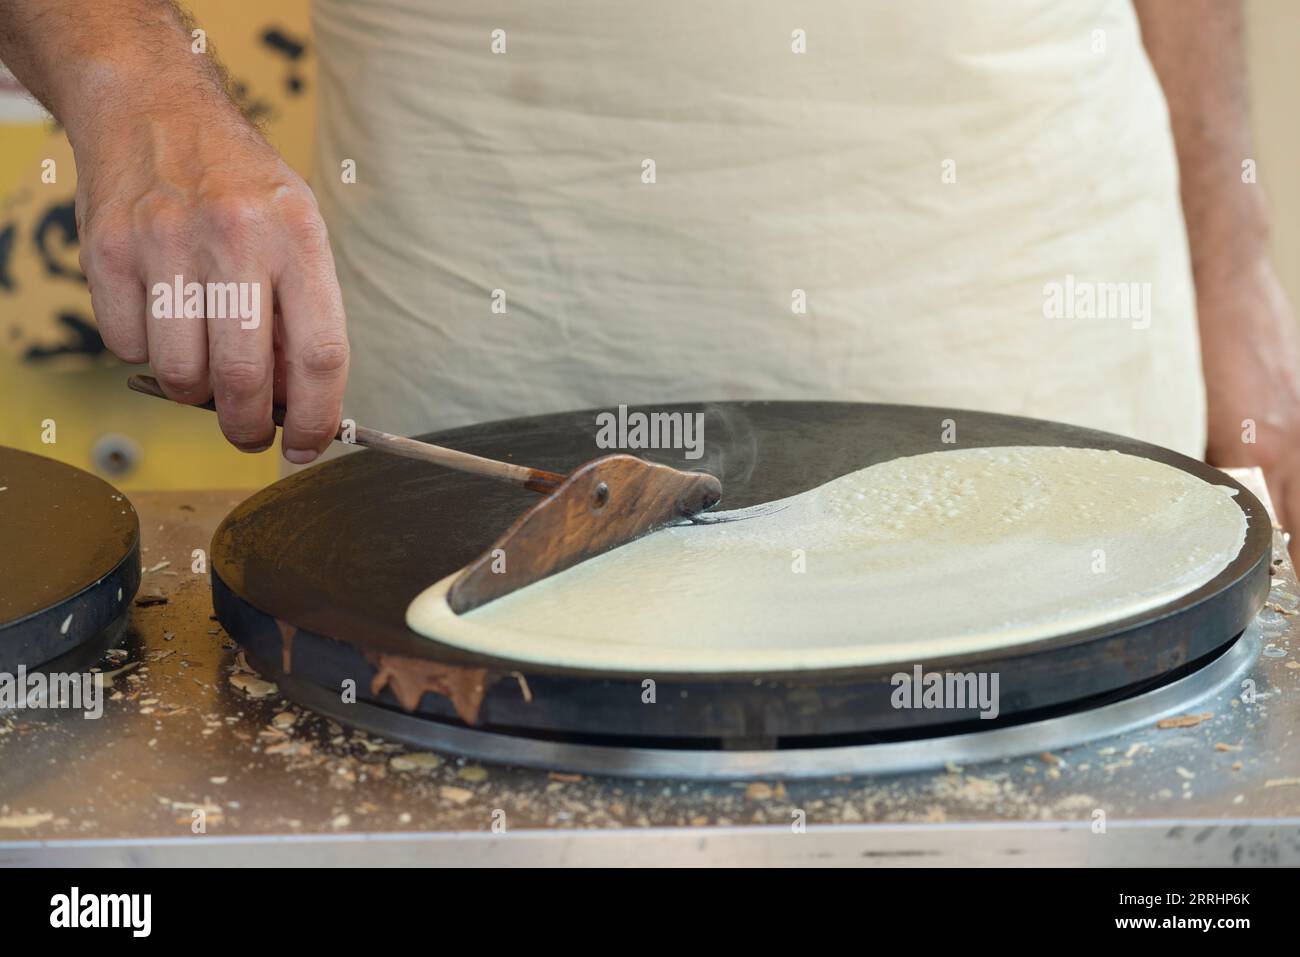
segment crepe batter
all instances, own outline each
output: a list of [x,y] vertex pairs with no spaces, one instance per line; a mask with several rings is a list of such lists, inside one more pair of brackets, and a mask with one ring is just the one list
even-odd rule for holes
[[444,600],[455,574],[424,590],[408,608],[407,623],[418,633],[464,649],[498,657],[572,667],[631,672],[782,671],[910,662],[1025,643],[1122,619],[1174,600],[1212,579],[1235,558],[1245,540],[1247,521],[1227,486],[1216,486],[1168,465],[1112,451],[1047,447],[1005,447],[946,451],[896,459],[851,473],[782,501],[786,508],[739,522],[667,528],[457,617]]

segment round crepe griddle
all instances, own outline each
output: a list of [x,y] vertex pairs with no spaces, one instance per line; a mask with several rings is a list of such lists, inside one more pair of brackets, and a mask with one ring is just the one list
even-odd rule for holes
[[[913,670],[914,660],[881,666],[774,674],[718,673],[657,676],[545,666],[477,655],[421,637],[405,625],[405,608],[421,590],[469,562],[534,501],[532,494],[483,479],[369,451],[345,456],[279,482],[239,505],[218,529],[212,546],[214,603],[222,624],[272,676],[288,665],[294,678],[336,692],[350,678],[361,702],[399,709],[390,685],[371,685],[382,656],[449,668],[459,675],[483,675],[487,689],[475,718],[478,728],[553,739],[698,747],[792,746],[811,740],[888,740],[950,731],[974,720],[983,729],[1125,697],[1181,675],[1230,644],[1261,608],[1268,589],[1271,525],[1259,500],[1223,473],[1169,450],[1106,433],[1027,418],[927,407],[844,403],[755,402],[655,407],[656,412],[706,412],[704,458],[687,461],[681,451],[636,451],[648,459],[719,474],[725,490],[721,508],[733,509],[792,495],[854,470],[897,457],[960,447],[1051,445],[1110,449],[1146,457],[1237,489],[1235,500],[1248,519],[1247,539],[1239,556],[1214,580],[1169,605],[1101,627],[1002,650],[922,663],[926,672],[998,672],[1001,717],[978,722],[976,710],[898,709],[891,704],[892,675]],[[502,421],[423,436],[427,441],[563,473],[605,451],[596,445],[596,410]],[[442,693],[420,696],[415,713],[434,721],[457,722],[468,716]],[[949,418],[957,425],[957,446],[940,441]],[[655,681],[655,704],[643,704],[646,679]],[[933,582],[935,601],[942,601],[943,582]]]
[[0,673],[14,674],[19,665],[31,670],[59,661],[74,662],[76,650],[92,642],[99,649],[106,633],[119,631],[141,580],[137,513],[126,497],[101,479],[55,460],[0,446],[0,588]]

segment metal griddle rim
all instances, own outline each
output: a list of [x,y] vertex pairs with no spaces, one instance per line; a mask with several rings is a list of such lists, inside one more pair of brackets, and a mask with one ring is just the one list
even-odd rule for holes
[[[398,628],[347,608],[348,601],[374,604],[364,589],[354,587],[343,602],[330,605],[331,594],[299,591],[299,609],[285,607],[272,590],[266,602],[253,600],[265,578],[240,588],[241,563],[227,552],[243,536],[265,534],[268,515],[260,506],[283,497],[316,510],[339,485],[345,489],[335,506],[347,508],[351,493],[373,502],[373,482],[409,502],[412,495],[464,495],[457,478],[401,471],[409,466],[362,452],[317,468],[338,469],[318,484],[298,485],[313,469],[263,490],[233,510],[216,532],[212,552],[213,601],[222,624],[254,657],[279,660],[281,641],[276,619],[261,606],[280,607],[280,619],[299,628],[293,644],[294,671],[328,686],[347,675],[363,686],[371,670],[365,654],[387,653],[488,670],[495,679],[518,672],[546,702],[521,715],[513,678],[491,684],[483,707],[489,722],[560,728],[627,724],[623,695],[648,675],[692,697],[661,717],[659,734],[748,737],[777,725],[782,735],[858,732],[874,727],[929,722],[929,717],[887,712],[870,702],[890,675],[917,663],[773,673],[670,673],[651,675],[545,666],[469,653],[414,635],[401,618],[414,583],[384,589]],[[1169,450],[1095,430],[1010,416],[930,408],[842,403],[732,403],[767,440],[780,439],[763,461],[784,465],[785,472],[767,476],[765,488],[743,488],[732,504],[743,508],[746,492],[757,500],[796,492],[827,477],[805,474],[808,457],[832,442],[869,433],[888,448],[873,448],[874,461],[935,450],[917,437],[938,415],[957,416],[965,431],[962,447],[1022,444],[1115,449],[1172,465],[1208,481],[1232,487],[1248,521],[1247,540],[1237,558],[1211,582],[1168,605],[1110,625],[982,654],[922,662],[928,671],[1000,670],[1008,711],[1056,704],[1151,680],[1228,644],[1250,623],[1268,596],[1272,535],[1267,514],[1254,496],[1224,473]],[[580,430],[595,420],[587,411],[493,423],[435,434],[432,438],[485,454],[531,456],[568,441],[570,455],[585,447]],[[425,694],[416,714],[437,720],[456,720],[444,698]],[[378,511],[358,515],[353,524],[392,521],[392,505],[380,502]],[[290,565],[276,554],[256,567],[262,576]],[[298,534],[285,516],[274,517],[282,534]],[[324,535],[303,534],[308,544],[328,547]],[[699,410],[695,405],[658,406],[658,411]],[[818,701],[815,718],[808,714],[809,695]],[[538,458],[539,468],[563,464]],[[822,470],[844,465],[842,455]],[[376,700],[391,706],[387,690]]]
[[[1017,416],[924,406],[838,402],[718,402],[710,403],[681,403],[656,407],[659,411],[733,405],[749,408],[835,406],[845,410],[868,406],[886,415],[908,411],[950,417],[976,417],[1035,427],[1056,426],[1102,441],[1077,443],[1072,447],[1110,449],[1113,445],[1141,448],[1145,457],[1186,471],[1210,483],[1230,486],[1237,491],[1233,499],[1244,512],[1248,525],[1246,538],[1236,558],[1210,582],[1165,605],[1110,623],[1014,646],[927,661],[934,670],[957,670],[961,664],[971,665],[1036,655],[1088,643],[1110,635],[1121,634],[1200,608],[1203,604],[1264,575],[1271,559],[1271,521],[1257,497],[1229,475],[1199,461],[1164,448],[1110,433]],[[593,669],[534,663],[473,652],[434,641],[403,628],[417,643],[417,656],[443,662],[504,672],[516,671],[591,679],[631,679],[643,672]],[[753,681],[755,677],[775,681],[809,679],[832,682],[878,671],[896,672],[900,666],[912,667],[913,658],[870,666],[754,672],[669,672],[675,681]],[[263,498],[280,492],[302,472],[256,493],[231,512],[214,534],[212,574],[235,592],[223,574],[217,546],[223,531],[236,517],[253,511]],[[463,427],[424,435],[425,440],[442,443],[509,427],[556,420],[557,415],[538,415]],[[1230,633],[1214,644],[1198,649],[1203,654],[1229,641],[1245,627],[1255,612],[1232,620]],[[565,417],[590,419],[599,408],[561,414]],[[1071,446],[1070,442],[1027,442],[1024,444]],[[380,456],[375,451],[363,450],[353,456]],[[302,628],[300,621],[282,617],[289,624]],[[413,649],[385,649],[407,655]],[[347,642],[347,637],[329,636]]]

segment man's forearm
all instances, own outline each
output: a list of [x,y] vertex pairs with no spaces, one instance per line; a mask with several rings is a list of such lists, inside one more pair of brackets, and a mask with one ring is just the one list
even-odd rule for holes
[[[1268,256],[1268,219],[1261,187],[1243,177],[1243,162],[1252,158],[1243,43],[1244,19],[1241,0],[1135,0],[1146,46],[1167,97],[1179,160],[1182,198],[1196,284],[1196,299],[1207,400],[1207,460],[1215,466],[1262,466],[1278,517],[1293,533],[1300,524],[1300,356],[1296,322]],[[1300,560],[1300,537],[1292,537],[1293,558]]]
[[227,108],[224,73],[210,56],[193,52],[192,24],[171,0],[0,0],[0,59],[65,127],[75,150],[94,127],[97,119],[123,110],[146,111],[177,106],[192,110],[198,101]]
[[[169,398],[194,404],[213,398],[223,433],[238,448],[254,451],[269,447],[277,432],[271,411],[278,388],[287,409],[282,432],[285,457],[299,465],[313,460],[337,432],[348,365],[345,318],[325,228],[310,189],[240,114],[227,95],[224,75],[206,50],[197,53],[186,16],[166,0],[0,0],[0,59],[65,125],[76,156],[79,255],[102,340],[115,355],[130,363],[149,362]],[[157,295],[180,276],[195,282],[243,283],[256,292],[250,314],[233,324],[225,314],[156,316]]]
[[1193,267],[1199,284],[1267,256],[1268,218],[1261,192],[1256,185],[1243,183],[1242,162],[1252,157],[1245,70],[1243,5],[1241,0],[1135,0],[1144,43],[1168,102],[1180,168],[1182,203],[1188,231]]

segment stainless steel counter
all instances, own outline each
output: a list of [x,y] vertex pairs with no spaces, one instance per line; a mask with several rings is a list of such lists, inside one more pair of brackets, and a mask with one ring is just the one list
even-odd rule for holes
[[[242,493],[133,494],[141,519],[146,574],[141,592],[167,601],[134,609],[119,652],[99,663],[113,683],[102,719],[88,720],[72,710],[22,710],[0,717],[0,864],[521,864],[740,864],[1300,864],[1300,615],[1300,591],[1289,561],[1277,566],[1270,601],[1241,646],[1241,670],[1227,684],[1180,709],[1182,720],[1145,723],[1125,733],[1049,753],[1026,738],[1023,756],[907,774],[782,782],[684,782],[593,778],[490,766],[426,754],[358,734],[288,703],[246,669],[233,644],[212,619],[206,570],[193,571],[193,549],[207,549],[212,530]],[[1254,681],[1254,701],[1243,700],[1241,680]]]

